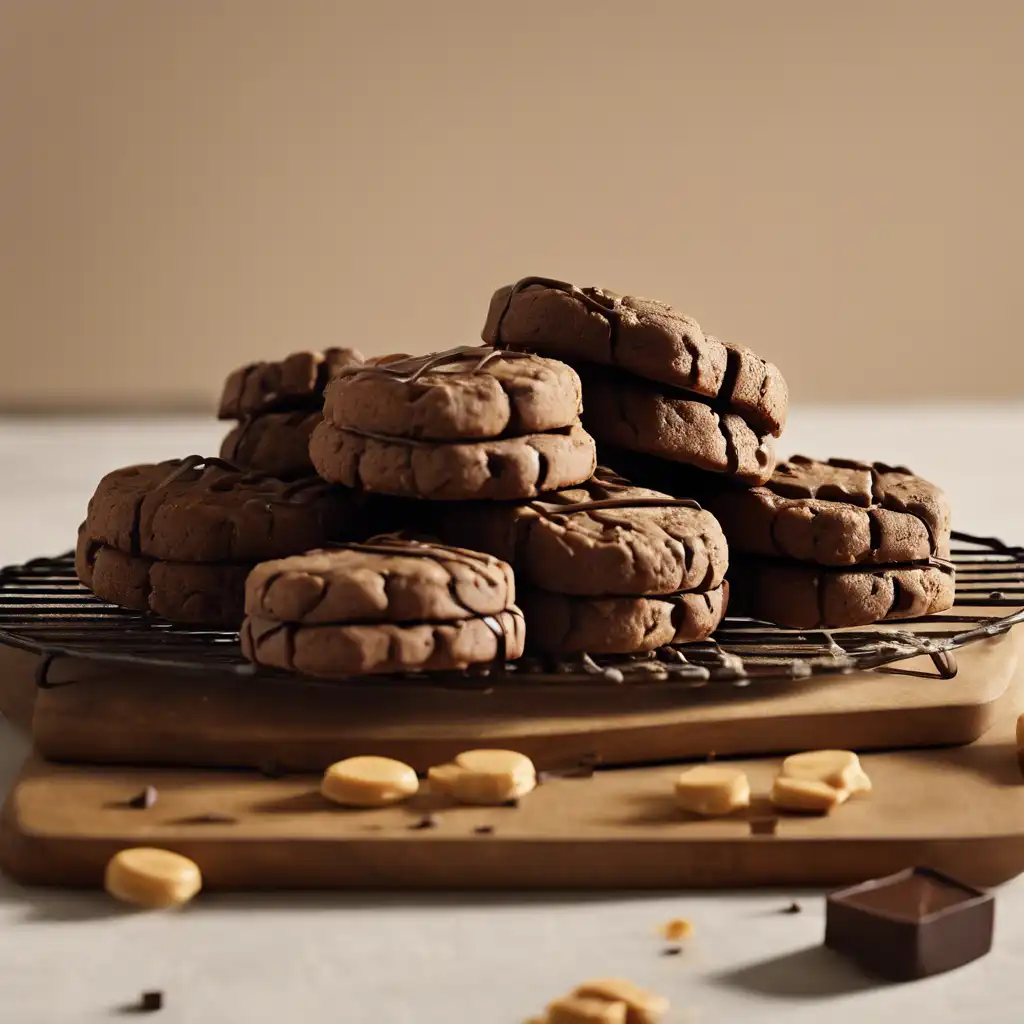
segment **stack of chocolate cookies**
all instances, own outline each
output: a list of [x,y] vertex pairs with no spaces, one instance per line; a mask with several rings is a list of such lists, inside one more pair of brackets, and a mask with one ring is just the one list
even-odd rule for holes
[[[600,444],[631,453],[642,453],[701,470],[723,474],[749,485],[768,481],[776,463],[774,441],[782,433],[788,404],[787,385],[777,368],[745,348],[729,345],[703,332],[697,322],[664,303],[532,276],[500,289],[493,295],[482,335],[484,341],[507,350],[527,350],[565,360],[579,371],[584,387],[584,425]],[[608,460],[602,446],[602,462]]]
[[326,480],[372,492],[431,501],[527,499],[545,491],[579,484],[590,478],[596,465],[595,442],[580,424],[581,390],[578,375],[564,363],[534,355],[478,347],[453,349],[442,353],[344,369],[326,389],[322,422],[314,429],[309,449],[316,471]]
[[192,456],[184,459],[120,469],[105,475],[89,503],[86,519],[80,528],[76,556],[76,570],[80,580],[99,597],[126,608],[156,614],[174,622],[235,630],[243,619],[245,579],[253,566],[261,561],[365,534],[362,508],[354,496],[314,478],[290,484],[265,475],[243,473],[223,461]]
[[238,421],[224,439],[219,456],[241,468],[256,470],[287,480],[314,475],[308,449],[310,437],[321,417],[324,389],[341,369],[364,363],[362,355],[354,349],[334,348],[319,352],[296,352],[280,361],[267,361],[251,363],[232,372],[225,381],[218,412],[219,419]]
[[726,541],[716,518],[693,502],[632,485],[600,467],[593,478],[578,487],[548,493],[535,500],[518,503],[469,503],[452,505],[437,521],[436,530],[442,537],[500,557],[514,566],[519,586],[519,603],[527,619],[527,649],[544,655],[631,653],[652,650],[663,645],[703,640],[718,626],[727,605],[728,585],[723,581],[728,562]]
[[794,628],[857,626],[883,620],[916,617],[948,609],[954,598],[954,568],[949,561],[950,523],[948,504],[941,490],[904,468],[839,459],[823,462],[796,455],[779,465],[768,484],[745,491],[733,488],[707,489],[701,498],[718,517],[730,541],[734,611]]

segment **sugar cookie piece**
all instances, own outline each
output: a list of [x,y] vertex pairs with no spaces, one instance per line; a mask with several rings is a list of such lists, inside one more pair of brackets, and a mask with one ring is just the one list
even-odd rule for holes
[[708,817],[726,815],[740,808],[748,807],[750,802],[750,786],[746,775],[742,770],[724,765],[708,764],[690,768],[681,773],[675,782],[675,795],[677,804],[684,810]]
[[871,781],[864,771],[856,754],[845,750],[813,750],[792,755],[784,760],[780,774],[785,777],[820,781],[839,789],[846,790],[850,793],[870,792],[872,787]]
[[547,1009],[546,1024],[627,1024],[627,1003],[620,1001],[609,1001],[604,999],[570,995],[552,1002]]
[[198,865],[188,858],[168,850],[148,847],[123,849],[111,858],[105,869],[105,887],[107,892],[118,900],[151,909],[168,908],[186,903],[201,890],[202,878]]
[[602,999],[612,1003],[621,1002],[626,1005],[626,1024],[657,1024],[669,1009],[669,1003],[666,998],[644,989],[625,979],[598,979],[581,984],[573,991],[572,996]]
[[499,805],[519,798],[531,792],[536,787],[536,771],[532,761],[523,754],[513,751],[497,749],[477,749],[460,753],[453,763],[436,766],[429,770],[428,779],[433,789],[462,803],[482,805]]
[[771,803],[778,809],[814,813],[827,813],[840,804],[846,801],[850,795],[848,790],[836,788],[823,782],[813,779],[793,778],[781,775],[775,779],[770,795]]
[[325,771],[321,784],[321,795],[335,802],[343,805],[362,808],[387,806],[407,799],[418,791],[419,784],[416,772],[408,765],[393,759],[376,756],[355,756],[333,764]]

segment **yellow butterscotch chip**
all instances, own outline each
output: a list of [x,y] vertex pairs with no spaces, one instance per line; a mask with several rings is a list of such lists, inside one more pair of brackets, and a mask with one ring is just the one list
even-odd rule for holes
[[379,756],[355,756],[333,764],[325,771],[321,784],[321,794],[328,799],[346,806],[363,808],[387,806],[407,799],[418,791],[419,783],[416,773],[410,766],[399,761]]
[[775,779],[770,795],[771,803],[778,809],[814,813],[827,813],[840,804],[846,801],[850,795],[848,790],[836,788],[818,780],[795,778],[780,775]]
[[819,781],[838,789],[851,793],[869,792],[872,787],[870,780],[862,767],[858,757],[854,752],[845,750],[813,750],[792,755],[784,760],[780,774],[786,777]]
[[198,865],[188,858],[168,850],[146,847],[124,849],[113,856],[107,864],[105,872],[105,889],[110,895],[124,902],[151,909],[162,909],[185,904],[201,890],[202,878]]
[[675,789],[676,802],[684,810],[708,817],[726,815],[738,809],[748,807],[750,802],[750,786],[746,775],[742,770],[724,765],[709,764],[694,767],[682,772],[676,780]]
[[571,995],[550,1003],[547,1009],[546,1024],[627,1024],[627,1007],[625,1002]]
[[449,796],[461,803],[481,805],[496,805],[515,800],[531,792],[536,787],[536,771],[531,759],[517,752],[497,749],[478,749],[464,752],[458,755],[453,763],[436,766],[429,770],[428,776],[432,789]]
[[660,932],[667,941],[674,942],[680,941],[688,937],[693,932],[693,926],[689,920],[676,918],[670,920],[660,927]]
[[657,1024],[669,1009],[669,1003],[666,998],[642,988],[629,981],[622,979],[599,979],[581,984],[573,991],[572,996],[601,999],[613,1003],[620,1002],[626,1005],[626,1024]]

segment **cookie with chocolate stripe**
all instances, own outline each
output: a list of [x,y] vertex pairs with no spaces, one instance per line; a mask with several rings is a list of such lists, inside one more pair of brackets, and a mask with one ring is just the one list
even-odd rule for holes
[[321,677],[338,677],[382,673],[459,670],[471,665],[515,659],[522,653],[525,633],[521,611],[515,605],[515,584],[511,566],[489,555],[434,543],[384,537],[260,564],[252,571],[246,585],[246,617],[241,633],[243,653],[255,663]]

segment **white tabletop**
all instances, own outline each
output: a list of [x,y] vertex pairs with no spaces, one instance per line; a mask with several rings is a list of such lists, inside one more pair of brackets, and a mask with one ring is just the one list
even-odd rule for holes
[[[995,1024],[1024,1020],[1024,879],[998,891],[996,944],[990,956],[949,974],[907,985],[879,985],[821,947],[824,920],[821,893],[796,894],[804,913],[781,914],[794,893],[474,895],[336,894],[204,896],[180,913],[127,914],[103,895],[27,890],[0,880],[0,1022],[15,1024],[79,1024],[116,1019],[116,1009],[150,988],[166,993],[160,1024],[299,1024],[517,1024],[581,980],[600,975],[623,975],[669,996],[674,1008],[668,1022],[897,1022],[913,1016],[930,1024],[965,1021]],[[908,464],[948,489],[958,528],[1019,542],[1024,538],[1024,479],[1018,446],[1024,438],[1024,407],[795,409],[784,439],[783,451],[865,458]],[[142,421],[0,420],[0,564],[70,548],[88,498],[100,474],[119,465],[212,451],[224,430],[213,421],[181,418]],[[696,931],[681,957],[662,958],[655,928],[677,915],[691,919]],[[28,749],[24,739],[0,721],[0,783],[6,791]]]

